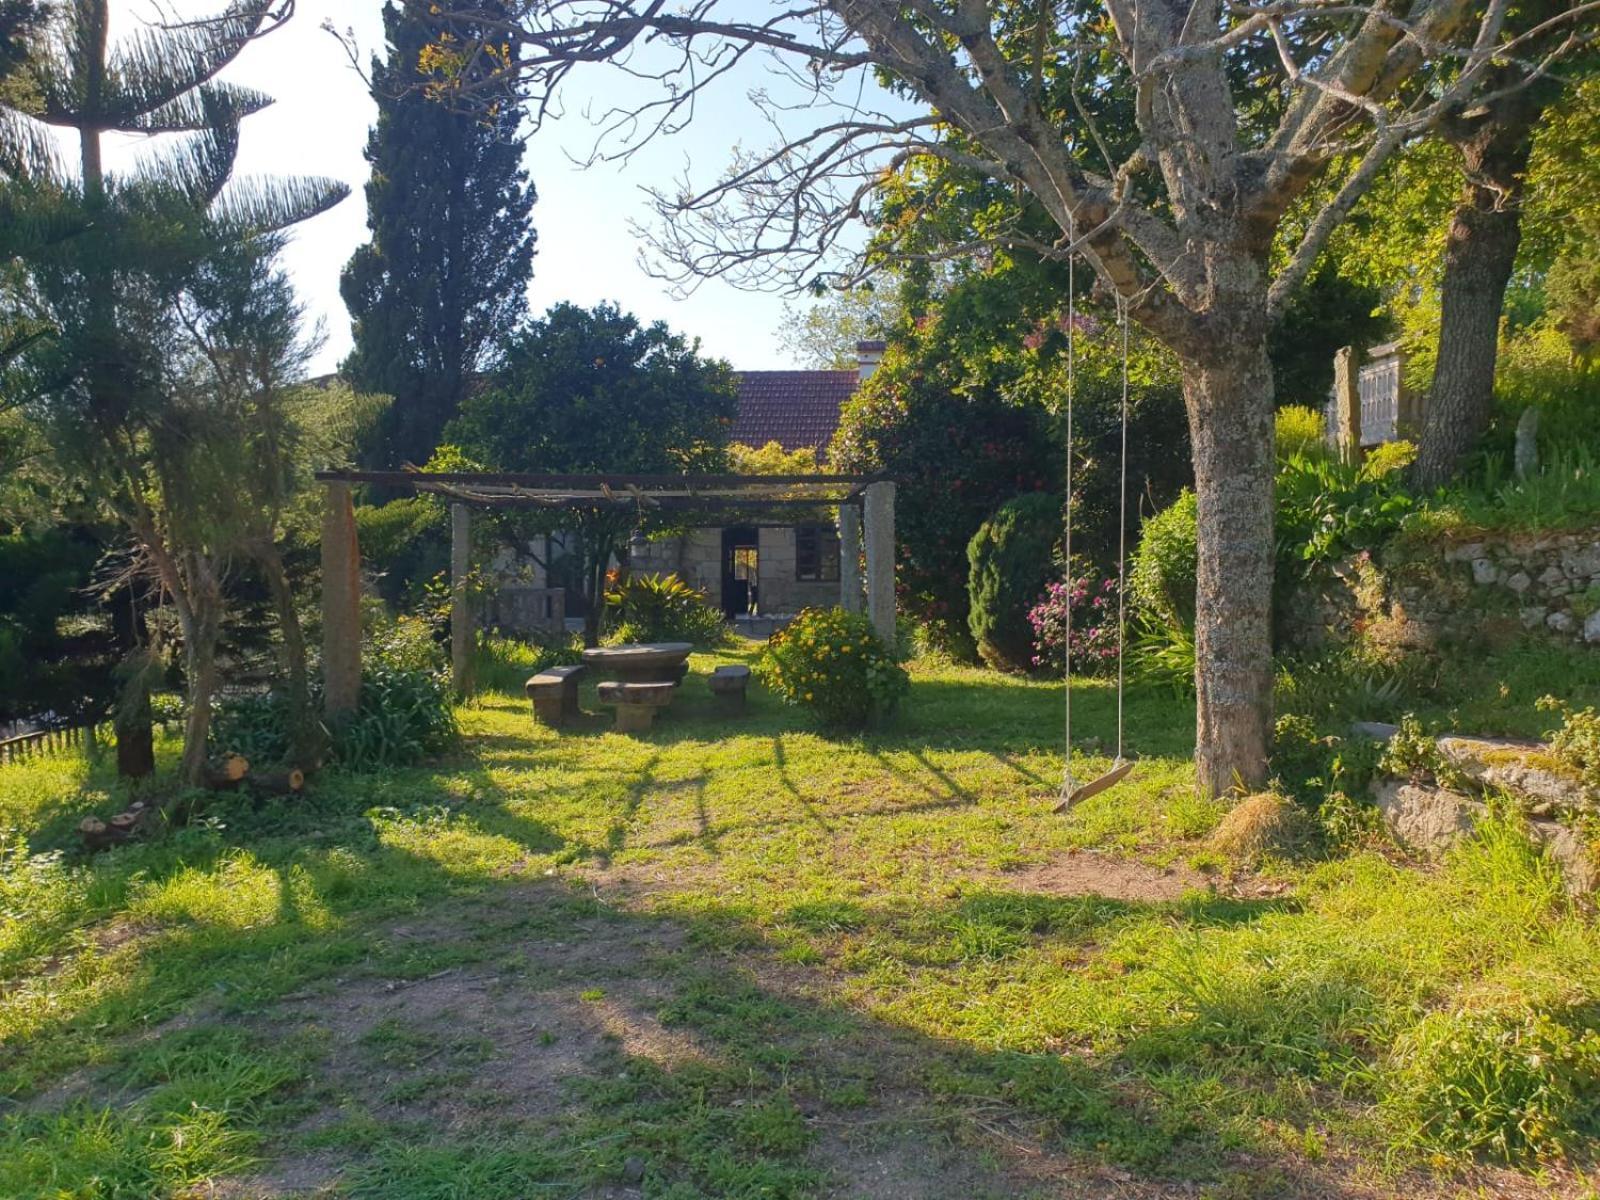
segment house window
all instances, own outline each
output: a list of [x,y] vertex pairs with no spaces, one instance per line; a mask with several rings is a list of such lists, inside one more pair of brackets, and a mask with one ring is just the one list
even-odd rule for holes
[[840,577],[840,547],[836,529],[830,526],[818,525],[805,525],[796,527],[796,581],[837,582]]

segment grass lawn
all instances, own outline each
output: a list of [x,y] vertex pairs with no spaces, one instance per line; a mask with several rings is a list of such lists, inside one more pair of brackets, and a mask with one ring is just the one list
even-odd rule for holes
[[[1128,740],[1143,760],[1133,779],[1065,816],[1051,814],[1060,776],[1061,688],[962,669],[916,666],[911,697],[892,728],[858,740],[829,740],[755,689],[746,718],[716,718],[703,676],[724,655],[698,657],[680,700],[649,736],[617,736],[599,714],[561,734],[534,725],[521,698],[492,692],[462,711],[463,749],[449,760],[374,777],[325,773],[307,799],[289,804],[220,799],[191,827],[85,861],[64,849],[84,812],[110,810],[108,775],[70,757],[0,769],[0,826],[9,826],[0,894],[0,1197],[345,1196],[389,1200],[659,1197],[1127,1197],[1592,1196],[1600,931],[1513,827],[1496,826],[1440,867],[1424,868],[1375,849],[1237,874],[1202,846],[1224,809],[1192,795],[1192,708],[1155,692],[1130,696]],[[1503,695],[1476,663],[1473,688],[1521,712],[1535,687],[1593,702],[1600,673],[1520,668]],[[1087,684],[1074,712],[1082,734],[1112,733],[1110,693]]]

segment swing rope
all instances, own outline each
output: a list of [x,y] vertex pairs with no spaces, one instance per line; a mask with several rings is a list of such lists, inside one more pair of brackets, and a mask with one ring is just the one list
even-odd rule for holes
[[1117,575],[1117,636],[1116,753],[1111,768],[1086,784],[1078,785],[1072,771],[1072,604],[1076,581],[1073,577],[1072,534],[1076,499],[1073,481],[1074,421],[1076,359],[1075,256],[1068,257],[1068,359],[1066,419],[1066,522],[1064,549],[1067,565],[1067,598],[1065,607],[1064,688],[1064,721],[1065,747],[1062,784],[1056,812],[1064,811],[1078,801],[1113,786],[1132,772],[1133,764],[1125,754],[1126,541],[1129,387],[1129,317],[1126,299],[1119,294],[1115,302],[1121,337],[1119,525]]

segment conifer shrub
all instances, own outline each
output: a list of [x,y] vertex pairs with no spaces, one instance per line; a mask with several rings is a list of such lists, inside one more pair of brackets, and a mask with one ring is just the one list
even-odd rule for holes
[[975,532],[968,546],[969,627],[983,660],[998,670],[1024,672],[1035,666],[1034,628],[1028,617],[1056,569],[1056,547],[1064,529],[1061,502],[1055,495],[1030,492],[1006,503]]

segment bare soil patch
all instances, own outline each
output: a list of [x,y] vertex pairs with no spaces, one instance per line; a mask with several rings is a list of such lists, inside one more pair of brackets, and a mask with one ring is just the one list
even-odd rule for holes
[[1186,866],[1155,867],[1148,864],[1089,851],[1073,851],[1049,862],[994,876],[1010,890],[1054,896],[1095,896],[1134,903],[1156,903],[1176,901],[1189,891],[1216,891],[1216,881]]

